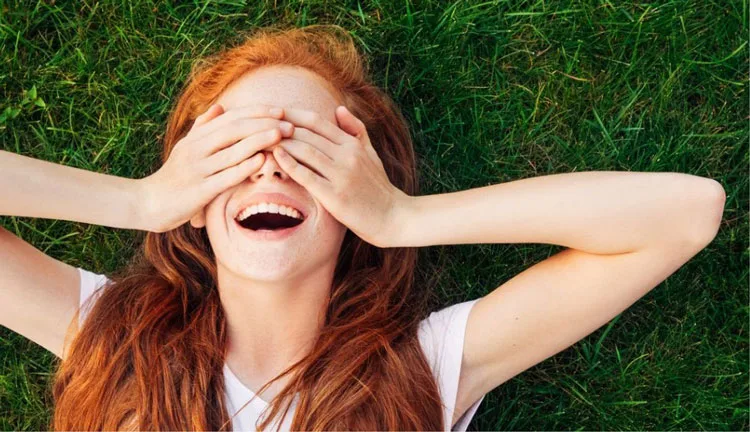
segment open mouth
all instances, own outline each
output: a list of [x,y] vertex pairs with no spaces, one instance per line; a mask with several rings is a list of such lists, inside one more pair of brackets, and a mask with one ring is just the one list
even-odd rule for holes
[[265,230],[270,231],[276,231],[294,227],[300,225],[304,220],[278,213],[256,213],[242,220],[236,220],[237,223],[243,228],[255,231],[261,231]]

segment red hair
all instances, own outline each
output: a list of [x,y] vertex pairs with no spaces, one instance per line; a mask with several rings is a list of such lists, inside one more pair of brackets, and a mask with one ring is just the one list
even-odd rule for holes
[[[150,430],[231,430],[231,419],[224,401],[223,367],[227,348],[227,328],[217,289],[215,258],[205,228],[195,229],[187,223],[166,233],[147,232],[141,249],[130,264],[114,274],[69,347],[69,352],[54,376],[53,391],[55,406],[51,430],[127,429]],[[310,353],[264,386],[287,374],[292,374],[287,385],[269,404],[270,413],[258,427],[264,430],[282,410],[285,414],[295,393],[300,395],[291,425],[294,430],[443,430],[441,396],[417,337],[418,324],[427,311],[427,287],[414,284],[417,248],[377,248],[347,231],[339,254],[323,328]],[[260,28],[236,46],[196,62],[169,118],[163,143],[162,164],[175,144],[186,135],[197,116],[208,108],[231,83],[249,71],[268,65],[298,65],[321,76],[337,92],[341,103],[364,122],[391,183],[411,196],[419,194],[414,150],[405,118],[389,97],[373,84],[349,33],[337,26],[313,26],[289,29]]]

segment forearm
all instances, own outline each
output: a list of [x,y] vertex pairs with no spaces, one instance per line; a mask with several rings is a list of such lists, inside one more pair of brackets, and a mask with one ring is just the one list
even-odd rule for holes
[[137,180],[98,173],[36,159],[0,150],[0,215],[33,217],[81,222],[117,228],[136,229],[144,229],[138,199]]
[[657,242],[703,239],[720,222],[723,203],[719,198],[720,185],[713,180],[688,174],[609,171],[590,171],[559,174],[529,178],[451,193],[409,197],[409,204],[404,206],[404,221],[396,246],[418,247],[447,244],[511,243],[542,243],[553,244],[598,254],[613,254],[634,251]]

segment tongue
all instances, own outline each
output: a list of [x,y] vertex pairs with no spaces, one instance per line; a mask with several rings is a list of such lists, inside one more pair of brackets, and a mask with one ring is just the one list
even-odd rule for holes
[[240,225],[245,228],[253,230],[274,230],[287,228],[295,226],[302,222],[298,219],[293,218],[285,215],[273,213],[258,213],[247,218],[240,222]]

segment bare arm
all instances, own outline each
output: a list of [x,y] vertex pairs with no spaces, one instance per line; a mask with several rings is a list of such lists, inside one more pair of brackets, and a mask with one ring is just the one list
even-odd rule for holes
[[[272,117],[268,106],[258,105],[225,112],[218,104],[197,117],[188,135],[175,144],[165,164],[155,173],[142,179],[129,179],[65,166],[0,150],[0,215],[55,219],[81,222],[117,228],[164,232],[181,225],[197,213],[219,193],[243,180],[260,166],[264,155],[250,156],[280,141],[279,120]],[[63,358],[64,335],[79,305],[80,287],[79,275],[76,268],[50,257],[0,226],[0,324],[32,340],[58,356]],[[77,322],[73,322],[73,334],[77,332]]]
[[[3,187],[0,196],[0,215],[19,216],[67,220],[120,228],[142,229],[138,212],[136,184],[134,180],[79,169],[32,158],[0,150],[0,183]],[[0,299],[0,324],[30,339],[56,355],[62,358],[64,335],[78,307],[79,299],[79,274],[74,267],[49,256],[0,226]],[[77,323],[73,323],[73,333],[77,332]]]
[[[61,358],[63,349],[65,334],[78,307],[80,281],[78,272],[75,267],[49,256],[0,226],[0,295],[0,324],[29,339]],[[73,322],[72,332],[77,334],[77,322]]]
[[32,217],[73,221],[126,229],[144,229],[140,215],[136,180],[109,175],[57,164],[5,151],[0,151],[0,185],[4,186],[0,198],[0,215]]
[[635,251],[645,246],[687,236],[699,240],[715,235],[722,212],[715,205],[706,207],[706,196],[715,201],[724,193],[721,185],[714,180],[677,172],[654,172],[588,171],[534,177],[451,193],[412,197],[404,207],[406,215],[401,218],[406,222],[395,246],[423,246],[444,244],[497,243],[541,243],[559,245],[596,254],[614,254]]
[[410,198],[411,203],[404,206],[405,231],[398,238],[404,246],[473,243],[544,243],[562,245],[568,248],[532,266],[499,286],[476,303],[468,317],[454,422],[481,396],[521,372],[572,345],[609,321],[660,283],[711,242],[718,230],[723,211],[725,195],[722,186],[714,180],[678,173],[605,172],[594,171],[536,177],[453,193]]

